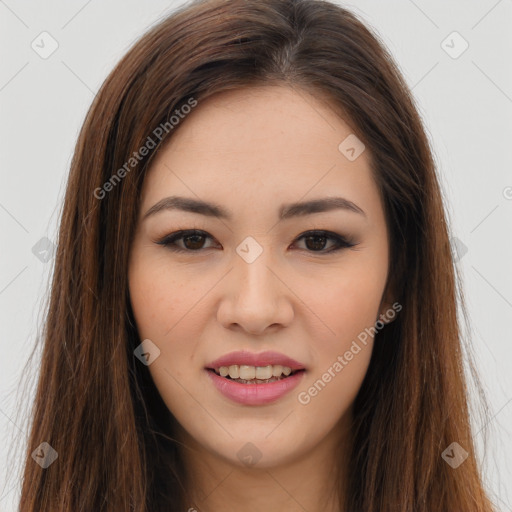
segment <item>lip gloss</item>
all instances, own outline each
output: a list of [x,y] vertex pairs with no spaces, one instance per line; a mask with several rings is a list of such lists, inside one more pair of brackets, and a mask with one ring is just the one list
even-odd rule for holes
[[271,383],[253,384],[243,384],[217,375],[214,371],[206,370],[213,384],[222,395],[235,402],[246,405],[262,405],[274,402],[278,400],[297,386],[304,376],[305,371],[301,370],[287,377]]

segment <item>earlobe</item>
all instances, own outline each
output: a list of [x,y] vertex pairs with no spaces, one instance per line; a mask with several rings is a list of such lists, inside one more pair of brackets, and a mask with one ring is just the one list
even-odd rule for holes
[[376,322],[380,322],[384,324],[387,324],[392,322],[394,318],[389,318],[386,314],[387,311],[389,311],[390,307],[386,307],[381,311],[377,317]]
[[387,324],[388,322],[384,313],[385,312],[385,308],[384,310],[381,310],[377,316],[376,320],[375,321],[376,324],[379,323]]
[[397,301],[391,302],[393,301],[386,301],[381,304],[381,308],[379,309],[379,313],[376,322],[378,322],[382,325],[388,324],[394,321],[399,313],[402,309],[402,305]]

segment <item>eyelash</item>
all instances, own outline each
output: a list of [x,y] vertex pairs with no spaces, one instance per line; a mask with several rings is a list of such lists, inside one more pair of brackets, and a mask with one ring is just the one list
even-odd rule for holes
[[[332,248],[328,250],[323,250],[316,251],[303,249],[310,253],[329,254],[344,249],[353,247],[358,244],[352,241],[352,240],[332,232],[323,230],[311,230],[300,235],[296,240],[297,241],[307,237],[323,237],[335,241],[336,245]],[[170,234],[155,243],[161,245],[174,252],[191,253],[200,252],[211,248],[212,247],[204,249],[202,248],[195,250],[182,248],[175,245],[175,242],[188,236],[203,236],[206,238],[214,239],[204,231],[196,229],[190,229],[188,230],[181,230]]]

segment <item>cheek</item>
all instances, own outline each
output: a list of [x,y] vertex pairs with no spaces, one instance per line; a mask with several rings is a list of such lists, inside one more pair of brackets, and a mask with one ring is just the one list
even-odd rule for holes
[[[334,354],[326,360],[326,364],[305,383],[297,393],[297,399],[300,405],[304,410],[304,420],[318,422],[322,417],[322,426],[327,430],[331,428],[341,419],[346,417],[360,389],[366,375],[372,351],[372,347],[370,343],[365,346],[359,343],[358,353],[349,361],[344,359],[344,352]],[[338,360],[338,356],[341,356],[342,363]]]
[[309,333],[315,363],[313,372],[298,392],[303,392],[298,402],[317,412],[328,411],[334,416],[342,415],[350,406],[358,392],[366,374],[372,354],[374,329],[386,277],[385,261],[380,260],[372,265],[366,264],[347,265],[330,274],[329,279],[316,277],[318,283],[305,282],[304,291],[308,307],[322,321],[320,330]]
[[201,293],[190,284],[190,280],[180,279],[179,274],[171,273],[159,260],[143,261],[135,261],[130,267],[129,278],[130,298],[140,337],[160,339],[172,331],[178,320],[186,314],[187,310],[191,309],[195,296]]
[[309,417],[317,417],[322,414],[327,424],[332,426],[335,421],[347,412],[359,391],[368,369],[373,349],[373,332],[371,328],[375,326],[376,315],[381,295],[381,288],[376,289],[374,281],[348,278],[344,282],[341,275],[341,281],[324,286],[321,292],[311,298],[311,309],[319,311],[323,324],[322,335],[310,333],[311,347],[315,364],[309,377],[297,392],[298,402],[305,407]]
[[130,300],[140,340],[149,339],[160,349],[160,356],[148,367],[157,387],[166,398],[180,395],[182,390],[179,383],[187,380],[189,368],[198,366],[197,358],[201,355],[197,348],[204,326],[204,311],[201,300],[212,283],[202,278],[200,287],[187,272],[170,272],[168,261],[161,258],[140,258],[130,266],[129,277]]
[[182,407],[183,387],[179,384],[186,381],[188,365],[194,353],[194,339],[199,339],[199,332],[195,332],[197,325],[194,321],[194,309],[191,310],[194,293],[200,294],[192,288],[189,280],[180,281],[175,275],[171,275],[158,261],[144,261],[143,265],[140,260],[130,266],[129,279],[130,300],[140,340],[149,339],[159,348],[160,354],[148,368],[157,389],[170,411]]
[[338,343],[338,348],[343,350],[343,345],[353,339],[366,328],[374,325],[377,318],[378,311],[385,283],[385,269],[370,269],[366,266],[352,265],[337,270],[324,277],[317,276],[309,280],[302,281],[303,288],[300,293],[311,312],[322,320],[321,338],[330,342],[328,346]]

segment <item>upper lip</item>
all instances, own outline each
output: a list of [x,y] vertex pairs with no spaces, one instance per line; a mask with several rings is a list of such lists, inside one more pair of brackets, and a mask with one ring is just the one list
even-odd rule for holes
[[280,365],[288,367],[294,370],[306,369],[303,364],[283,354],[272,351],[267,351],[259,353],[254,353],[247,351],[236,351],[224,355],[208,364],[206,368],[214,369],[219,368],[222,366],[240,365],[257,366],[262,367],[270,365]]

